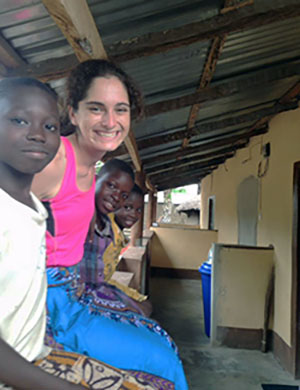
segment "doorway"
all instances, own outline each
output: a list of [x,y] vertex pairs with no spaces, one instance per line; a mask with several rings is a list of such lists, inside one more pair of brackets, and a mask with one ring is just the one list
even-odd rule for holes
[[208,200],[208,230],[214,230],[215,228],[215,196],[210,196]]

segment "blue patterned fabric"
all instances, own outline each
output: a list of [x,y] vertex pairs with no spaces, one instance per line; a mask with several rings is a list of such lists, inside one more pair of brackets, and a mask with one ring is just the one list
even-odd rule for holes
[[[105,282],[96,288],[80,281],[79,272],[79,265],[66,268],[48,268],[47,272],[49,285],[47,301],[48,315],[48,325],[56,341],[64,346],[65,351],[72,351],[87,355],[122,369],[137,370],[156,375],[174,382],[176,390],[184,390],[188,389],[183,369],[175,343],[165,330],[155,321],[143,316],[127,305],[126,301],[122,300],[122,291],[119,300],[110,296],[113,290],[105,289]],[[115,288],[115,294],[119,290]]]

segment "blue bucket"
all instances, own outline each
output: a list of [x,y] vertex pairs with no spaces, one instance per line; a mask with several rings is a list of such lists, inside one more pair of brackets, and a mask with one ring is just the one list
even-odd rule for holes
[[204,314],[205,332],[208,337],[210,337],[210,326],[211,304],[211,269],[212,265],[207,262],[204,262],[199,269],[199,271],[201,275],[202,286],[203,302]]

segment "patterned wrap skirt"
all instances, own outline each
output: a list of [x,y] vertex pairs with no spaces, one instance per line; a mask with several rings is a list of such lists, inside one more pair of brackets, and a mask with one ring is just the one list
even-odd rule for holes
[[[47,302],[48,316],[47,333],[49,339],[54,339],[56,343],[61,344],[64,350],[86,355],[123,370],[130,370],[138,376],[139,380],[143,380],[149,375],[160,378],[160,382],[173,382],[176,390],[187,390],[188,388],[184,372],[177,348],[172,338],[155,320],[145,317],[139,313],[123,299],[120,290],[108,288],[104,283],[97,286],[87,284],[80,281],[78,265],[71,267],[56,267],[47,269],[48,283],[48,291]],[[165,389],[165,387],[158,387],[158,389]]]

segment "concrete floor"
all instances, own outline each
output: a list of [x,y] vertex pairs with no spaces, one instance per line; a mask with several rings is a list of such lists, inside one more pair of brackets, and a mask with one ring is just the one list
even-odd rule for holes
[[[150,295],[154,308],[153,317],[158,320],[173,337],[178,345],[189,385],[189,390],[262,390],[261,384],[300,385],[300,380],[295,381],[291,375],[283,369],[270,353],[265,354],[258,351],[253,351],[224,348],[210,348],[208,337],[204,334],[204,324],[201,287],[201,280],[171,279],[159,277],[152,277],[150,285]],[[287,388],[283,387],[275,390],[284,390]]]

